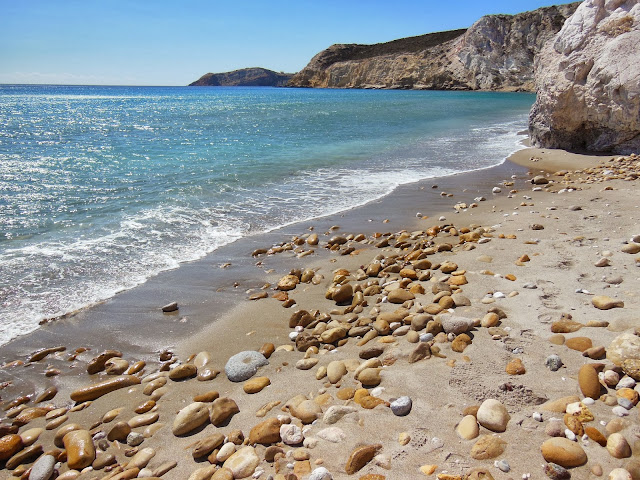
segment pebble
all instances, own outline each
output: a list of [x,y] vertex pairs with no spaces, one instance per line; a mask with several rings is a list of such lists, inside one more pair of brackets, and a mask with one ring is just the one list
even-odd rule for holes
[[224,424],[228,419],[240,411],[235,401],[227,397],[220,397],[212,402],[209,418],[212,424],[217,427]]
[[506,447],[506,442],[497,436],[489,435],[482,435],[473,446],[471,450],[471,457],[477,460],[484,460],[494,458],[500,456],[504,451]]
[[346,366],[343,361],[331,361],[327,366],[327,377],[329,381],[333,384],[338,383],[347,372]]
[[234,479],[239,478],[245,478],[251,476],[260,462],[260,459],[256,453],[254,448],[250,446],[245,446],[234,453],[224,462],[223,467],[231,471]]
[[339,421],[343,417],[351,413],[355,413],[359,410],[354,407],[343,405],[333,405],[328,408],[323,417],[323,422],[327,424],[333,424]]
[[245,393],[249,394],[253,394],[257,393],[261,391],[266,387],[271,384],[269,377],[256,377],[249,380],[243,385],[243,389]]
[[581,391],[585,397],[590,397],[597,400],[600,396],[601,384],[600,385],[598,374],[592,364],[585,364],[580,369],[578,375],[578,382]]
[[625,437],[620,433],[612,433],[607,439],[606,447],[611,456],[618,459],[630,457],[631,455],[631,448]]
[[43,455],[35,462],[31,468],[31,472],[29,475],[29,480],[49,480],[53,473],[56,462],[55,456],[48,455]]
[[268,365],[268,360],[260,353],[256,351],[244,351],[230,357],[225,366],[225,373],[230,381],[235,382],[240,382],[245,381],[252,377],[257,371],[259,367]]
[[23,440],[20,435],[16,434],[9,434],[0,438],[0,460],[6,460],[10,458],[15,454],[22,449],[24,445]]
[[495,432],[505,432],[510,417],[506,409],[502,403],[494,399],[486,399],[480,406],[477,413],[477,420],[479,424],[488,429]]
[[556,371],[560,369],[563,365],[563,363],[561,359],[558,355],[552,354],[547,357],[545,361],[545,365],[552,371]]
[[324,467],[318,467],[312,471],[308,478],[308,480],[333,480],[333,477],[329,471]]
[[412,401],[410,397],[406,396],[403,396],[398,398],[390,403],[390,407],[393,413],[397,416],[405,416],[409,414],[411,410],[412,406]]
[[460,422],[456,428],[456,433],[462,438],[466,440],[470,440],[478,437],[479,433],[479,428],[478,424],[474,415],[466,415]]
[[507,365],[505,369],[506,373],[510,375],[523,375],[526,371],[521,359],[517,358],[513,358]]
[[220,463],[224,463],[236,450],[236,445],[231,442],[227,442],[221,446],[216,456],[216,461]]
[[568,470],[561,466],[555,463],[547,463],[544,468],[544,471],[547,476],[553,480],[568,480],[571,478],[571,474]]
[[347,461],[345,468],[346,474],[352,475],[362,469],[382,448],[382,444],[375,444],[373,445],[367,445],[356,447],[351,453]]
[[612,409],[612,413],[617,416],[620,417],[624,417],[629,415],[629,414],[628,410],[621,406],[617,406]]
[[619,300],[606,296],[594,296],[592,299],[592,305],[601,310],[608,310],[614,308],[623,308],[625,303],[621,300]]
[[80,470],[92,464],[95,459],[96,452],[90,432],[86,430],[75,430],[66,434],[63,439],[64,447],[67,453],[67,463],[70,468]]
[[626,470],[622,468],[615,468],[609,473],[608,480],[633,480],[633,478],[631,474]]
[[209,420],[209,414],[208,405],[202,402],[194,402],[180,410],[173,422],[172,430],[173,434],[177,436],[186,434],[199,427]]
[[132,432],[127,435],[126,440],[127,445],[134,447],[139,445],[144,442],[144,438],[145,438],[143,434],[136,432]]
[[280,426],[280,436],[283,442],[288,445],[297,445],[302,443],[304,439],[303,433],[301,429],[297,425],[291,424],[284,424]]
[[330,442],[335,443],[339,443],[343,441],[346,437],[345,432],[341,429],[337,427],[328,427],[324,429],[317,432],[317,437]]
[[509,464],[506,460],[499,460],[501,461],[496,461],[494,464],[498,469],[505,473],[509,472],[511,468]]
[[296,405],[289,408],[291,414],[300,420],[304,424],[309,424],[316,420],[322,413],[321,407],[312,400],[306,400]]
[[570,468],[582,465],[587,462],[587,455],[579,444],[565,438],[559,437],[555,437],[545,441],[541,447],[541,452],[544,458],[548,462],[555,463],[565,468]]

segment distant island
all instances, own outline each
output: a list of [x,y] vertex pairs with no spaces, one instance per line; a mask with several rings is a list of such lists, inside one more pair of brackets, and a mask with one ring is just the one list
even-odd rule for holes
[[221,73],[207,73],[188,86],[262,86],[281,87],[286,86],[294,74],[278,72],[258,67],[253,68],[247,68]]

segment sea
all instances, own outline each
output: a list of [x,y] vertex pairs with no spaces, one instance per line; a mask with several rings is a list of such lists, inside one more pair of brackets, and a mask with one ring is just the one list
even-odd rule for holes
[[0,85],[0,345],[36,329],[41,322],[100,302],[143,283],[159,273],[203,257],[222,246],[243,238],[359,206],[383,197],[401,185],[421,180],[494,167],[520,147],[534,95],[523,93],[303,89],[252,87],[157,87]]

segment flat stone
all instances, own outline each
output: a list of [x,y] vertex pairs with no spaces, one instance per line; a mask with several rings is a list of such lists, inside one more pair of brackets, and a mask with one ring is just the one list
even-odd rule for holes
[[502,403],[494,399],[486,399],[480,406],[477,413],[477,420],[479,424],[488,429],[495,432],[505,432],[510,417],[506,409]]
[[343,441],[346,437],[345,432],[341,429],[337,427],[328,427],[317,432],[317,437],[324,440],[328,441],[332,443],[339,443]]
[[396,289],[389,292],[388,297],[387,296],[389,302],[395,304],[401,304],[409,300],[415,299],[414,294],[409,291],[402,289]]
[[323,417],[323,422],[327,424],[333,424],[339,421],[343,417],[349,414],[355,413],[359,410],[354,407],[345,405],[333,405],[328,408]]
[[347,372],[346,366],[343,361],[338,360],[330,362],[327,366],[327,377],[330,383],[334,384],[340,381]]
[[490,435],[482,435],[476,442],[471,449],[471,455],[473,459],[480,460],[491,459],[500,456],[506,448],[507,443],[498,436]]
[[193,364],[182,364],[172,369],[169,374],[169,378],[175,381],[182,380],[189,378],[195,377],[197,374],[197,367]]
[[608,310],[614,308],[623,308],[625,303],[621,300],[615,299],[607,296],[594,296],[592,299],[592,304],[597,308],[601,310]]
[[260,462],[260,458],[256,453],[254,448],[249,445],[238,450],[225,461],[223,467],[231,471],[234,479],[239,479],[246,478],[252,475]]
[[555,437],[545,441],[541,447],[541,452],[546,462],[555,463],[565,468],[570,468],[579,466],[585,464],[587,460],[587,455],[579,444],[566,438],[559,437]]
[[475,416],[471,415],[466,415],[459,423],[456,428],[456,432],[458,436],[466,440],[470,440],[478,437],[479,433],[479,427]]
[[47,480],[51,477],[53,473],[56,460],[54,456],[46,454],[48,455],[42,455],[33,465],[31,469],[31,473],[29,475],[29,480]]
[[551,332],[557,334],[572,333],[577,331],[583,327],[584,325],[578,322],[570,320],[560,320],[562,321],[553,322],[551,325]]
[[578,381],[580,389],[584,396],[597,400],[600,396],[601,386],[599,380],[598,373],[591,364],[585,364],[580,369],[578,375]]
[[246,393],[250,394],[254,394],[260,392],[266,387],[271,384],[269,377],[256,377],[249,380],[243,385],[243,389]]
[[268,365],[268,360],[260,353],[256,351],[244,351],[232,356],[227,362],[225,366],[225,373],[230,381],[235,382],[240,382],[245,381],[252,377],[257,371],[259,367]]
[[373,459],[373,458],[382,448],[382,444],[376,444],[372,445],[366,445],[355,448],[350,455],[345,466],[345,470],[347,474],[352,475],[360,470],[369,462]]
[[219,397],[212,403],[209,416],[210,422],[217,427],[223,425],[227,420],[240,411],[235,401],[227,397]]
[[172,428],[173,434],[177,436],[186,434],[206,423],[209,419],[209,409],[207,404],[202,402],[194,402],[180,410],[173,423]]
[[583,352],[593,346],[590,338],[586,337],[574,337],[566,340],[565,345],[569,348],[578,351]]
[[319,417],[322,413],[322,408],[312,400],[305,400],[298,404],[294,406],[290,406],[289,410],[291,414],[300,420],[304,424],[310,424]]
[[410,354],[408,358],[408,363],[414,363],[426,358],[431,358],[431,352],[430,345],[425,342],[420,342]]
[[260,444],[267,445],[281,441],[280,428],[282,423],[276,418],[270,418],[254,426],[251,430],[249,436],[249,444]]

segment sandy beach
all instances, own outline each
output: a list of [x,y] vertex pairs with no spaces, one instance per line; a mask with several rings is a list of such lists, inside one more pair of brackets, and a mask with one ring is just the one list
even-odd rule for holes
[[[55,467],[63,480],[146,478],[185,479],[434,479],[640,478],[637,381],[640,377],[640,339],[635,335],[640,307],[637,296],[640,209],[637,193],[638,157],[576,155],[561,151],[528,148],[515,153],[505,165],[486,171],[412,184],[357,210],[295,225],[224,249],[202,261],[160,275],[143,286],[115,297],[110,301],[44,327],[1,348],[2,414],[0,446],[1,478],[48,478]],[[229,367],[228,359],[241,352],[252,352]],[[163,314],[161,307],[177,301],[177,309]],[[256,361],[256,371],[243,372]]]

